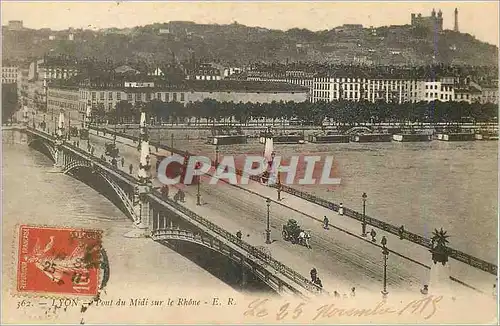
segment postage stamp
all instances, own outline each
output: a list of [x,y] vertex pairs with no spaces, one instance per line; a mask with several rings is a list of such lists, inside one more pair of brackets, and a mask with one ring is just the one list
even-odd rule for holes
[[17,291],[22,292],[51,293],[77,295],[87,295],[92,296],[97,294],[99,286],[99,275],[101,258],[102,234],[101,230],[61,228],[21,225],[19,229],[18,261],[17,268]]

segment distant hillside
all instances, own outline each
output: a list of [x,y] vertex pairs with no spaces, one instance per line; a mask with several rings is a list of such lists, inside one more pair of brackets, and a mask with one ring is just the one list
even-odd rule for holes
[[196,24],[192,22],[171,22],[124,29],[115,28],[97,31],[83,30],[72,30],[74,41],[68,40],[69,31],[32,30],[16,31],[2,29],[3,57],[9,59],[22,59],[39,56],[49,52],[55,54],[66,54],[78,57],[94,57],[100,60],[110,58],[114,61],[123,61],[127,59],[138,59],[163,62],[175,58],[179,60],[186,60],[194,54],[197,59],[234,64],[246,64],[253,62],[313,61],[320,63],[408,64],[417,65],[435,63],[477,65],[498,65],[498,47],[480,41],[468,34],[457,33],[449,30],[437,35],[424,30],[412,29],[410,25],[383,27],[372,29],[347,26],[324,31],[314,32],[304,29],[293,29],[284,31],[255,27],[248,27],[240,24],[222,25]]

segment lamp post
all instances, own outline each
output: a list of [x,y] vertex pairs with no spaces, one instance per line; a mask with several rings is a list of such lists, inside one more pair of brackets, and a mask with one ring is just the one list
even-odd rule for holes
[[32,122],[34,130],[35,128],[35,113],[33,110],[32,113],[33,121]]
[[271,230],[270,229],[270,206],[271,202],[270,198],[268,198],[266,199],[267,209],[267,220],[266,237],[266,244],[271,244],[270,235]]
[[217,168],[219,161],[219,149],[218,144],[216,144],[215,149],[215,167]]
[[364,192],[362,195],[363,204],[363,208],[362,225],[362,236],[365,237],[367,236],[366,231],[366,202],[367,194]]
[[387,257],[389,253],[389,252],[386,246],[387,242],[387,240],[385,236],[383,236],[381,240],[383,257],[384,257],[384,261],[383,280],[383,289],[381,292],[384,298],[386,297],[388,293],[387,288]]
[[68,140],[71,140],[71,135],[72,137],[71,132],[71,112],[72,111],[68,110],[69,119],[68,120]]
[[278,180],[277,185],[277,189],[278,201],[281,201],[281,189],[282,191],[281,186],[282,186],[280,176],[280,172],[278,169],[277,174],[277,178]]
[[201,176],[198,175],[196,178],[197,178],[197,197],[196,195],[197,201],[196,203],[198,206],[201,205],[200,199],[201,195],[200,194],[200,190]]
[[172,131],[171,138],[171,147],[170,145],[171,149],[171,155],[175,154],[173,153],[174,143],[174,135]]

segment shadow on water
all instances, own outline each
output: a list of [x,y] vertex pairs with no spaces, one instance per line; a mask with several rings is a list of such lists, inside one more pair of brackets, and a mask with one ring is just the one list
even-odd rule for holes
[[100,174],[93,171],[89,168],[85,167],[79,167],[81,168],[76,168],[70,172],[71,176],[92,188],[111,202],[125,214],[125,216],[129,216],[129,214],[123,203],[114,190],[109,184]]
[[44,145],[39,141],[34,141],[29,144],[29,147],[33,150],[37,151],[41,153],[47,157],[53,162],[53,160],[50,152],[46,146]]
[[162,243],[196,264],[234,289],[241,292],[263,293],[279,295],[273,289],[253,274],[250,270],[246,269],[246,283],[242,286],[243,276],[241,264],[215,251],[197,244],[184,241],[169,241],[168,243],[164,242]]

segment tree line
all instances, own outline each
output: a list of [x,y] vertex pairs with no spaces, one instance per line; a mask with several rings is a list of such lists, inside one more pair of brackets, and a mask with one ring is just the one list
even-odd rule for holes
[[235,122],[245,124],[252,120],[260,120],[277,122],[283,119],[301,121],[305,124],[320,125],[326,120],[347,125],[353,125],[357,123],[410,122],[448,123],[468,121],[477,122],[497,121],[497,105],[490,103],[486,104],[461,102],[443,102],[439,101],[410,103],[408,102],[400,104],[394,103],[361,101],[357,102],[343,100],[328,102],[293,102],[249,103],[220,102],[212,99],[206,99],[202,101],[190,102],[185,105],[179,102],[163,102],[159,100],[154,100],[147,102],[137,102],[133,104],[126,101],[119,101],[113,110],[105,111],[103,104],[93,108],[93,116],[96,122],[102,122],[107,120],[111,123],[139,123],[141,110],[145,109],[150,119],[155,123],[179,123],[194,119],[196,125],[202,118],[209,121],[230,124]]

